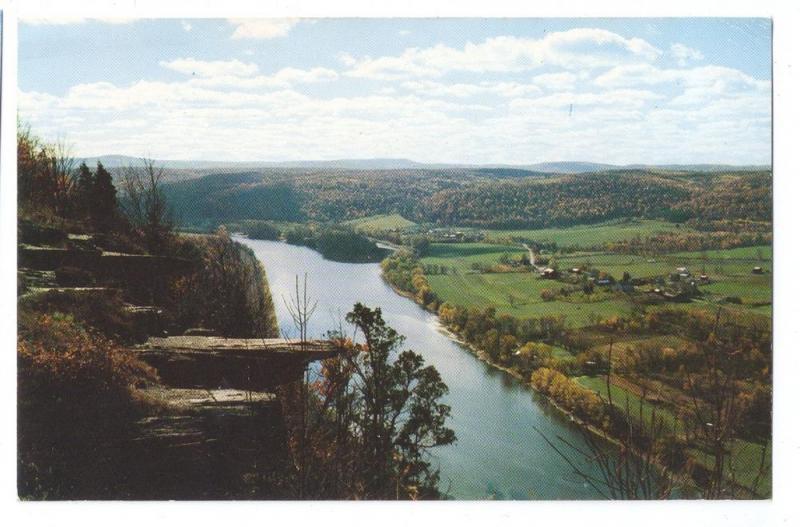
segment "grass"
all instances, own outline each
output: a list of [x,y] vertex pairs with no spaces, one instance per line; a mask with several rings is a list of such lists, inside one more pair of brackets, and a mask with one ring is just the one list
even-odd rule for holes
[[417,224],[405,218],[398,214],[386,214],[384,215],[378,215],[355,219],[343,222],[344,225],[348,225],[358,231],[367,232],[372,232],[392,230],[406,230],[416,226]]
[[[772,251],[770,246],[758,246],[723,250],[684,252],[649,257],[645,256],[597,253],[563,257],[558,259],[560,267],[578,266],[587,263],[619,279],[627,271],[635,278],[646,278],[666,275],[675,271],[677,267],[686,267],[695,275],[706,273],[711,279],[710,284],[700,286],[700,291],[707,294],[706,301],[718,302],[727,297],[738,297],[742,299],[742,305],[728,304],[730,308],[739,310],[746,309],[762,315],[770,316],[772,292],[771,259]],[[752,268],[759,266],[766,270],[765,274],[757,275],[752,273]]]
[[628,220],[589,225],[584,225],[562,228],[511,230],[485,230],[487,239],[501,240],[511,238],[517,238],[540,242],[554,242],[560,247],[590,248],[600,246],[607,243],[627,240],[637,236],[645,237],[661,232],[694,232],[693,229],[662,221],[652,220]]
[[[730,461],[737,482],[747,487],[751,486],[758,474],[761,461],[763,445],[739,439],[734,439],[731,444]],[[643,418],[645,425],[649,426],[654,415],[668,427],[672,427],[679,432],[683,430],[683,423],[677,418],[672,410],[651,403],[647,401],[642,401]],[[611,391],[611,398],[614,405],[624,410],[627,403],[632,414],[636,415],[639,411],[640,397],[618,386],[614,385],[612,380]],[[572,379],[577,383],[596,392],[605,400],[607,396],[606,381],[604,377],[579,376]],[[756,487],[756,491],[760,496],[769,497],[772,488],[770,475],[771,443],[767,444],[766,476],[761,478]],[[697,448],[692,448],[689,452],[696,461],[708,469],[713,468],[714,459],[711,455]]]
[[[420,263],[441,266],[447,269],[448,274],[427,276],[429,283],[439,297],[454,304],[482,308],[492,306],[500,313],[522,318],[564,315],[573,327],[587,326],[596,315],[603,318],[630,313],[631,305],[625,295],[597,292],[589,298],[577,292],[566,298],[560,297],[550,302],[542,301],[541,294],[544,289],[559,289],[564,284],[540,279],[532,273],[478,273],[472,267],[475,263],[484,266],[497,265],[504,254],[514,259],[527,254],[520,246],[492,243],[433,244]],[[743,304],[724,304],[734,310],[747,312],[759,316],[771,316],[772,281],[770,272],[760,275],[751,274],[754,266],[771,269],[771,246],[760,246],[722,250],[687,252],[653,256],[628,255],[597,252],[555,257],[561,269],[588,264],[619,279],[627,272],[635,278],[649,278],[668,275],[680,267],[686,267],[696,275],[706,273],[712,282],[699,288],[706,296],[701,300],[686,304],[673,304],[669,305],[711,309],[726,297],[740,297]],[[614,229],[616,225],[606,225],[595,229]],[[655,228],[661,222],[643,222]],[[498,232],[522,232],[518,231],[493,231]]]
[[488,266],[497,265],[502,255],[506,254],[513,258],[527,255],[527,251],[520,246],[510,246],[486,243],[460,243],[444,244],[440,243],[431,245],[426,256],[421,259],[421,263],[448,267],[458,273],[470,273],[474,272],[471,266],[475,263]]
[[[615,315],[624,315],[629,313],[630,309],[627,301],[612,295],[596,294],[585,301],[582,294],[573,294],[568,301],[560,299],[546,303],[541,297],[541,291],[547,288],[558,287],[558,283],[541,279],[531,273],[505,273],[469,274],[460,273],[454,274],[428,276],[428,282],[439,297],[454,304],[477,308],[495,307],[499,314],[506,314],[519,318],[540,318],[544,316],[554,316],[565,315],[568,323],[578,326],[588,325],[595,315],[605,318]],[[514,306],[510,305],[511,296],[514,296]]]
[[[762,453],[764,445],[739,439],[735,439],[732,443],[730,455],[731,469],[735,474],[736,481],[746,487],[750,487],[758,476]],[[758,496],[769,497],[772,491],[771,470],[772,448],[771,441],[767,445],[767,458],[765,463],[766,475],[762,476],[755,489]],[[709,469],[713,468],[714,464],[713,456],[698,449],[691,449],[691,454],[700,464]]]
[[[674,412],[661,406],[656,405],[612,383],[610,392],[613,405],[625,411],[626,403],[632,416],[638,415],[641,401],[642,417],[646,426],[650,427],[654,415],[657,421],[661,421],[665,427],[679,431],[683,431],[683,425]],[[605,377],[580,376],[572,379],[577,383],[596,392],[605,400],[607,399],[607,389]]]
[[[579,255],[570,255],[557,258],[560,266],[565,267],[589,263],[619,279],[625,270],[635,277],[648,277],[668,274],[675,271],[675,267],[686,267],[696,275],[704,271],[713,279],[720,276],[725,277],[760,277],[765,281],[769,281],[769,274],[759,275],[752,275],[752,268],[759,265],[769,272],[771,268],[771,248],[767,246],[760,246],[714,251],[683,252],[652,256],[648,256],[602,253],[590,253]],[[756,256],[761,253],[761,260]]]

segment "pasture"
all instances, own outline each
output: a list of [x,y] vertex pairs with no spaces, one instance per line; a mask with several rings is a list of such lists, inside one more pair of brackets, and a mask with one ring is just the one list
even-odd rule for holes
[[382,215],[375,215],[346,221],[342,223],[351,227],[357,231],[368,233],[386,231],[402,231],[416,226],[417,224],[405,218],[399,214],[384,214]]
[[653,220],[625,220],[589,225],[582,225],[560,228],[509,230],[485,230],[487,240],[496,240],[517,239],[535,242],[552,242],[563,248],[596,248],[608,243],[631,239],[637,236],[644,237],[661,232],[695,232],[690,228],[663,221]]
[[[559,282],[541,279],[532,272],[480,273],[472,267],[476,264],[488,267],[497,265],[504,254],[515,260],[527,253],[521,246],[496,243],[440,243],[431,245],[427,255],[421,259],[421,264],[441,266],[447,273],[429,275],[428,280],[435,293],[441,298],[454,304],[482,308],[493,306],[500,313],[522,318],[564,315],[571,326],[580,327],[589,324],[597,317],[606,318],[630,313],[633,305],[625,295],[597,291],[589,296],[578,293],[547,302],[540,297],[544,289],[559,289],[564,285]],[[712,308],[722,301],[730,309],[769,316],[771,312],[772,281],[771,276],[771,248],[767,246],[722,250],[687,252],[650,256],[589,252],[577,255],[555,255],[559,269],[589,265],[620,280],[626,271],[634,278],[648,278],[663,277],[675,272],[677,267],[687,267],[693,275],[707,274],[712,282],[699,286],[705,297],[688,304],[673,304],[679,307],[688,306]],[[765,274],[752,274],[755,266],[763,267]],[[730,303],[729,298],[740,299],[742,303]]]

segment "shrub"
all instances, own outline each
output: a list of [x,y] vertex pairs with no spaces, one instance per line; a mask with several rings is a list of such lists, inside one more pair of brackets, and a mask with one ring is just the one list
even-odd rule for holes
[[154,371],[111,341],[84,328],[67,314],[39,315],[29,313],[21,318],[17,348],[18,358],[18,427],[19,495],[24,498],[64,499],[95,496],[106,491],[103,486],[120,477],[114,462],[114,455],[136,415],[139,405],[133,391],[135,385],[157,380]]
[[594,392],[578,384],[563,374],[550,368],[539,368],[531,375],[531,382],[535,388],[549,396],[565,409],[581,418],[593,423],[598,424],[602,422],[605,406],[602,399]]
[[[137,328],[135,322],[131,316],[125,309],[119,294],[114,292],[76,291],[63,291],[54,290],[30,296],[20,301],[20,310],[36,313],[53,313],[57,312],[70,315],[76,321],[99,332],[107,337],[124,342],[131,342],[141,340],[146,336],[142,332],[142,328]],[[19,317],[25,317],[24,313]]]
[[83,327],[71,315],[55,314],[35,314],[21,317],[18,341],[18,352],[20,364],[20,401],[31,401],[39,399],[45,394],[52,394],[52,401],[61,404],[73,404],[82,400],[81,395],[96,398],[91,406],[108,404],[114,401],[130,401],[130,387],[140,382],[155,378],[153,370],[111,340]]
[[550,289],[545,289],[541,291],[540,295],[543,300],[547,302],[552,301],[556,299],[557,293],[554,291]]

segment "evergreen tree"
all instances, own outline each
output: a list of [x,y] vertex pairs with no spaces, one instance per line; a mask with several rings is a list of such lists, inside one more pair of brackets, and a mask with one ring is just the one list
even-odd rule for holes
[[115,218],[117,209],[117,203],[116,190],[113,183],[111,174],[103,167],[102,163],[98,162],[97,168],[94,179],[92,205],[92,216],[96,225],[100,227],[106,226]]
[[91,213],[93,204],[92,202],[95,183],[95,177],[88,167],[85,163],[81,163],[74,190],[75,191],[74,198],[75,211],[78,217],[83,218],[89,217]]

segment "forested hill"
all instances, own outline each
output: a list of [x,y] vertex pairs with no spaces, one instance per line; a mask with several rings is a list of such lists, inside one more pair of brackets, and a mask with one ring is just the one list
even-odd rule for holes
[[633,169],[571,175],[552,175],[512,169],[374,170],[291,170],[273,169],[237,173],[211,174],[194,180],[171,183],[164,188],[180,221],[187,224],[248,219],[287,221],[340,221],[380,214],[398,213],[415,221],[451,225],[503,228],[560,226],[596,222],[623,217],[648,217],[679,221],[693,219],[699,222],[738,220],[771,221],[771,171],[710,172],[658,171]]

